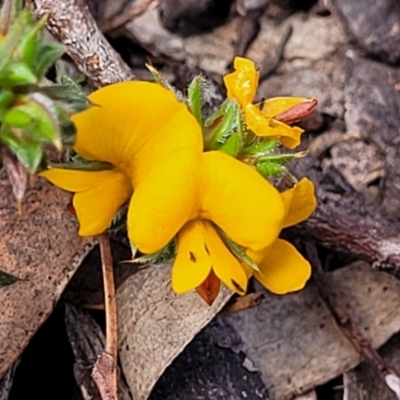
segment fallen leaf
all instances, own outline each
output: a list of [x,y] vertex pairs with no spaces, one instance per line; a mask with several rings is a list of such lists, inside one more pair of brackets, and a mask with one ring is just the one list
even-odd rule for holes
[[[217,317],[232,326],[239,337],[242,344],[239,348],[252,362],[261,374],[262,379],[268,388],[271,400],[276,400],[303,393],[334,378],[360,362],[360,357],[335,324],[330,313],[322,301],[314,284],[310,282],[304,291],[283,297],[270,294],[257,285],[257,291],[265,292],[265,299],[259,307],[232,314],[225,314]],[[374,270],[365,262],[357,262],[349,266],[329,273],[329,280],[332,286],[332,291],[347,309],[367,339],[377,348],[387,341],[391,335],[400,330],[400,315],[398,311],[400,304],[400,282],[394,277]]]
[[172,361],[204,326],[219,312],[232,295],[231,291],[223,286],[212,307],[208,306],[194,291],[178,296],[173,293],[170,282],[171,265],[159,265],[149,267],[128,278],[117,291],[119,342],[119,350],[122,369],[134,399],[139,400],[147,399],[156,381]]
[[0,267],[12,275],[23,278],[10,286],[0,288],[0,303],[2,307],[0,315],[0,378],[4,374],[20,354],[32,336],[52,311],[65,286],[80,264],[82,259],[94,245],[94,238],[83,239],[78,237],[76,224],[65,210],[70,195],[55,188],[41,179],[36,179],[35,186],[28,190],[24,199],[24,209],[22,216],[18,214],[11,186],[6,179],[1,179],[0,186],[2,195],[0,201]]

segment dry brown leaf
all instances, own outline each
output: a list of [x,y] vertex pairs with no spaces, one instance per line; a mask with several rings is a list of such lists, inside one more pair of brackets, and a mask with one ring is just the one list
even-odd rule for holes
[[[234,328],[243,343],[241,349],[260,372],[263,380],[267,386],[272,400],[283,399],[294,394],[300,394],[332,379],[360,362],[360,357],[334,323],[331,316],[322,301],[315,286],[311,283],[301,292],[286,296],[276,296],[265,292],[265,299],[259,307],[242,312],[219,316]],[[391,335],[400,330],[400,282],[392,276],[375,271],[366,263],[358,262],[328,274],[333,290],[354,319],[361,331],[376,349],[386,342]]]
[[83,239],[78,237],[76,225],[65,210],[70,195],[51,186],[37,177],[34,187],[28,191],[23,201],[23,215],[17,216],[17,209],[10,185],[6,179],[0,181],[1,196],[0,201],[0,269],[17,277],[23,279],[9,286],[0,288],[0,377],[4,374],[25,347],[32,336],[52,311],[65,286],[85,256],[94,244],[94,239]]
[[121,365],[132,394],[135,400],[146,400],[157,380],[166,368],[204,326],[216,315],[229,299],[233,293],[224,287],[211,308],[194,292],[178,296],[172,292],[170,281],[170,264],[160,266],[151,266],[128,278],[117,291],[119,338],[119,345]]
[[[343,400],[398,400],[398,398],[394,392],[392,392],[379,375],[370,365],[364,362],[357,366],[356,368],[345,373],[343,378],[344,390]],[[397,334],[387,343],[383,347],[380,351],[380,353],[386,362],[392,367],[398,371],[400,370],[400,334]]]

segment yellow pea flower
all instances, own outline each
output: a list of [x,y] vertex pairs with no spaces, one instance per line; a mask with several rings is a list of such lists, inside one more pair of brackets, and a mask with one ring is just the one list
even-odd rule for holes
[[[201,162],[194,171],[181,177],[181,182],[159,184],[158,181],[163,168],[175,168],[176,160],[170,160],[170,164],[159,165],[153,171],[137,188],[132,200],[128,223],[132,242],[144,253],[152,253],[158,251],[165,242],[165,238],[171,238],[178,234],[177,254],[172,271],[172,288],[177,293],[183,293],[200,286],[212,272],[232,290],[243,294],[247,286],[247,275],[242,265],[229,251],[215,229],[217,225],[231,240],[247,249],[260,250],[274,242],[280,232],[284,211],[283,201],[277,190],[251,167],[221,152],[211,151],[202,154]],[[159,233],[165,229],[168,234],[161,239]],[[157,213],[147,211],[152,210],[157,209]]]
[[[155,84],[147,82],[122,82],[105,87],[91,94],[89,98],[94,106],[72,117],[77,129],[76,141],[73,148],[81,156],[87,160],[95,160],[111,163],[111,170],[87,171],[64,169],[55,167],[40,173],[49,181],[63,189],[74,193],[73,203],[80,225],[79,233],[82,237],[100,234],[106,230],[119,208],[131,199],[134,189],[136,190],[157,165],[166,163],[167,167],[158,172],[158,184],[184,185],[182,177],[184,171],[187,176],[198,166],[202,149],[202,135],[200,126],[184,104],[177,101],[172,92]],[[164,239],[163,232],[166,228],[159,224],[155,233],[158,238]],[[149,193],[150,204],[164,200],[159,198],[153,201],[153,195]],[[162,245],[167,244],[170,237],[162,241]],[[151,212],[151,205],[142,212]],[[128,214],[134,212],[130,204]],[[131,227],[127,226],[129,237]],[[179,205],[179,198],[175,198]]]
[[[265,287],[272,292],[276,294],[285,294],[302,289],[305,285],[311,275],[311,267],[309,263],[296,249],[293,245],[286,241],[278,238],[275,242],[260,251],[248,251],[248,255],[259,265],[259,271],[250,271],[248,266],[246,269],[248,273],[252,273],[257,280]],[[306,178],[304,178],[292,188],[280,194],[285,207],[285,216],[282,224],[282,228],[289,227],[305,220],[313,213],[316,207],[316,199],[314,193],[314,187],[311,181]]]
[[[277,97],[269,99],[258,104],[253,104],[258,84],[259,76],[259,72],[256,70],[254,62],[246,58],[236,57],[234,60],[234,67],[235,71],[223,77],[227,91],[227,98],[236,100],[242,109],[247,127],[256,135],[262,137],[277,137],[283,145],[289,148],[296,148],[300,143],[300,138],[303,131],[302,128],[289,126],[286,122],[290,123],[309,115],[314,109],[317,103],[314,99],[310,99],[299,97]],[[294,107],[300,107],[301,113],[295,112]],[[293,110],[289,116],[286,114],[291,110]],[[293,119],[295,113],[298,117]]]

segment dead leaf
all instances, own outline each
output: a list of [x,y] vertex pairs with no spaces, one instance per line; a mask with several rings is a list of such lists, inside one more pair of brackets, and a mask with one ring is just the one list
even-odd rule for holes
[[[296,294],[284,296],[275,296],[265,291],[265,299],[259,307],[234,314],[225,314],[218,317],[232,326],[243,342],[240,348],[261,373],[262,379],[268,388],[272,400],[283,399],[295,394],[300,394],[332,379],[360,362],[360,357],[335,324],[329,312],[319,297],[317,289],[311,281],[306,289]],[[375,271],[366,263],[358,262],[328,274],[334,292],[346,307],[362,332],[375,348],[379,347],[394,333],[400,330],[400,315],[398,311],[400,304],[400,282],[394,277]],[[261,287],[257,287],[257,291],[263,291]]]
[[216,315],[233,294],[224,286],[211,308],[194,291],[177,297],[172,291],[170,281],[171,265],[160,265],[147,268],[128,278],[117,291],[119,338],[119,349],[122,368],[134,399],[139,400],[146,400],[157,380],[171,362],[185,347],[202,328]]
[[78,237],[76,224],[64,210],[70,195],[51,186],[41,179],[37,179],[35,186],[26,193],[24,200],[24,213],[18,217],[15,201],[10,184],[4,178],[0,182],[2,196],[0,200],[0,268],[5,272],[23,279],[10,286],[0,288],[0,303],[2,307],[0,315],[0,378],[6,372],[25,347],[32,336],[52,311],[65,286],[85,256],[94,244],[94,239],[83,239]]
[[[343,377],[344,393],[343,400],[398,400],[396,394],[389,389],[388,385],[390,385],[395,391],[399,390],[399,384],[398,379],[393,375],[386,375],[387,386],[377,372],[368,363],[364,362],[355,368],[345,373]],[[400,370],[400,334],[397,334],[387,343],[381,348],[380,353],[384,360],[392,367],[398,371]]]

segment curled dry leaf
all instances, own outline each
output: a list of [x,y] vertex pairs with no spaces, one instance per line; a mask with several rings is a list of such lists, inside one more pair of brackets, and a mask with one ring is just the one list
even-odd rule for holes
[[83,258],[94,245],[94,239],[82,239],[77,236],[76,225],[65,210],[65,206],[68,202],[69,194],[52,187],[41,179],[37,179],[34,187],[25,194],[23,215],[18,215],[14,197],[10,183],[4,178],[0,180],[1,193],[0,204],[0,266],[2,270],[21,279],[10,286],[0,288],[0,378],[4,374],[25,347],[32,336],[52,311],[61,293]]
[[224,287],[210,308],[194,291],[186,294],[177,296],[172,291],[170,281],[171,265],[160,266],[151,266],[128,278],[117,291],[119,339],[119,349],[122,368],[134,399],[139,400],[146,400],[157,380],[166,368],[194,337],[220,310],[229,299],[233,293]]

